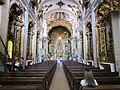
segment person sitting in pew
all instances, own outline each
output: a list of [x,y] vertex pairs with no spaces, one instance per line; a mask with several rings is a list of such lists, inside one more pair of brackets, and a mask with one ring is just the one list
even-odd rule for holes
[[85,73],[84,74],[85,79],[81,80],[80,84],[82,85],[80,86],[88,86],[93,87],[98,86],[98,84],[96,80],[95,80],[93,76],[93,72],[89,69],[86,69]]
[[20,72],[23,71],[24,59],[23,57],[20,57],[19,64],[19,70]]

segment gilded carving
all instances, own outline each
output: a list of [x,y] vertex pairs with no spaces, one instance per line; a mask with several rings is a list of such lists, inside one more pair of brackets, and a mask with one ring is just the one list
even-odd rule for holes
[[99,57],[100,61],[105,61],[106,59],[106,41],[105,37],[106,39],[105,34],[105,23],[104,18],[100,15],[98,16],[99,18],[97,22],[97,27],[99,39],[99,55],[100,59]]
[[99,61],[101,61],[114,62],[114,48],[113,41],[112,32],[111,17],[111,13],[112,15],[115,11],[116,12],[120,11],[120,2],[117,0],[112,1],[112,0],[111,1],[107,0],[105,0],[105,1],[98,9],[98,16],[97,27],[99,39]]
[[103,4],[102,3],[99,9],[99,12],[104,15],[108,15],[109,13],[118,12],[120,11],[120,1],[118,0],[105,0]]
[[19,58],[21,54],[20,49],[21,51],[21,39],[22,33],[21,35],[23,28],[24,24],[23,26],[23,19],[22,21],[23,16],[22,18],[23,13],[22,9],[16,4],[13,4],[10,9],[9,17],[8,30],[8,35],[7,39],[8,37],[7,41],[11,41],[13,43],[12,56],[11,58],[15,60],[19,60],[17,59]]

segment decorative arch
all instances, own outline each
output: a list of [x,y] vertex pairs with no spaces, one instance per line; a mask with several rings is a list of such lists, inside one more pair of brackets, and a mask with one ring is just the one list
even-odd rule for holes
[[66,21],[62,20],[63,19],[58,19],[58,20],[51,22],[48,26],[48,31],[52,29],[52,27],[62,26],[67,28],[71,33],[72,31],[72,25]]

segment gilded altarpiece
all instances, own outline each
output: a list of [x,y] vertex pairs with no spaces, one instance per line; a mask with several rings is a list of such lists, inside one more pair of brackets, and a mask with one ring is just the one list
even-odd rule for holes
[[49,44],[48,49],[49,47],[48,51],[51,56],[55,56],[57,57],[64,56],[62,57],[68,56],[71,52],[71,46],[70,48],[71,44],[69,40],[71,34],[70,33],[65,27],[59,26],[57,27],[52,28],[49,32]]
[[[8,46],[7,44],[8,48],[7,46],[8,50],[8,52],[10,56],[10,58],[14,60],[18,60],[21,55],[21,41],[23,26],[23,12],[21,8],[21,7],[16,4],[13,4],[10,9],[9,17],[8,30],[7,42]],[[11,48],[11,46],[10,44],[9,46],[9,42],[11,42],[12,46]]]
[[99,39],[99,61],[113,62],[115,61],[114,54],[114,44],[113,46],[114,42],[113,39],[112,26],[111,21],[112,23],[111,19],[111,15],[116,13],[120,11],[120,1],[118,0],[105,0],[100,6],[98,9],[98,16],[97,27]]
[[97,23],[97,27],[99,39],[99,61],[106,61],[107,59],[107,48],[106,43],[107,45],[106,38],[106,31],[104,18],[100,15],[98,20]]

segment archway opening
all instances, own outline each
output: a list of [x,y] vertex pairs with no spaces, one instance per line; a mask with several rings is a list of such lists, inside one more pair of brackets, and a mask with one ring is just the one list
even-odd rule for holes
[[71,34],[69,30],[65,27],[61,26],[55,26],[57,27],[53,27],[48,33],[49,39],[48,48],[48,52],[51,56],[53,59],[58,59],[56,58],[63,57],[64,59],[68,59],[67,58],[71,52],[71,45],[70,40]]

